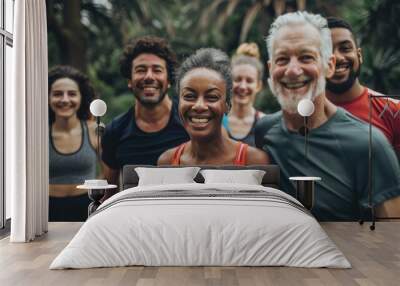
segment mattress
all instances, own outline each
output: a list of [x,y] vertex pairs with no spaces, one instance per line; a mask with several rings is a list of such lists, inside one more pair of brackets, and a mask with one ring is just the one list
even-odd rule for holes
[[152,266],[277,266],[351,268],[350,263],[327,235],[315,219],[297,200],[277,189],[254,185],[226,184],[205,184],[192,183],[187,184],[140,186],[125,190],[108,199],[99,208],[82,226],[75,236],[50,265],[50,269],[112,267],[137,265]]

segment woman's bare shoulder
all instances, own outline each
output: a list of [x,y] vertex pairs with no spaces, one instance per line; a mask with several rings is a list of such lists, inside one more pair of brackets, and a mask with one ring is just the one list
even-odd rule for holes
[[169,149],[163,152],[158,159],[157,165],[171,165],[171,164],[174,154],[176,151],[178,147],[174,147],[174,148]]
[[248,147],[247,158],[247,165],[252,165],[259,164],[263,165],[265,164],[269,164],[270,162],[268,154],[262,150],[251,146]]

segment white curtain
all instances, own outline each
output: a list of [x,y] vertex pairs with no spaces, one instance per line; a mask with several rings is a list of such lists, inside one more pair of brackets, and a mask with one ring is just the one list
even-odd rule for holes
[[48,231],[48,102],[47,79],[48,72],[47,51],[47,32],[45,0],[19,0],[15,2],[14,33],[14,43],[13,54],[14,58],[13,85],[13,93],[6,96],[6,180],[6,187],[11,190],[11,231],[10,242],[28,242]]

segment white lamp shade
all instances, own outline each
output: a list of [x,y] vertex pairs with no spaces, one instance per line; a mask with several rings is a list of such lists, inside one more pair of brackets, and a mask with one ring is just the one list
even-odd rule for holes
[[302,99],[298,104],[297,109],[298,113],[303,117],[310,116],[314,113],[315,108],[313,102],[309,99]]
[[92,101],[90,105],[90,112],[91,112],[93,116],[97,117],[101,117],[102,116],[106,113],[107,109],[107,105],[106,104],[103,100],[99,99],[96,99]]

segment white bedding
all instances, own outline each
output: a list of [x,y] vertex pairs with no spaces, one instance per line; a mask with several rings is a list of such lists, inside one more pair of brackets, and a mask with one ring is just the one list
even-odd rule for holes
[[[218,184],[190,184],[155,186],[145,186],[132,188],[119,193],[102,204],[96,213],[89,218],[72,240],[50,265],[50,269],[103,267],[135,265],[156,266],[192,266],[196,265],[241,266],[281,266],[351,268],[350,264],[341,252],[329,238],[314,218],[292,197],[276,189],[250,185]],[[193,192],[199,196],[192,196]]]

